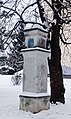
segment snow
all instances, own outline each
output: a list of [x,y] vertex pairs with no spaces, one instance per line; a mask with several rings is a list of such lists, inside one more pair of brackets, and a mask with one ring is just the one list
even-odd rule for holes
[[17,86],[15,86],[17,85],[13,86],[11,80],[11,76],[5,75],[0,75],[0,119],[71,119],[71,79],[64,79],[64,82],[66,90],[65,97],[66,99],[66,103],[64,104],[58,103],[58,105],[52,104],[51,105],[49,110],[44,110],[38,113],[34,114],[33,113],[20,110],[19,109],[19,95],[21,92],[22,88],[21,88],[22,86],[21,85]]
[[20,94],[21,96],[34,97],[40,97],[47,96],[51,96],[47,93],[38,93],[28,92],[24,92]]
[[37,50],[45,52],[49,52],[50,54],[50,50],[45,49],[38,47],[34,47],[36,48],[30,48],[22,49],[21,52],[31,50],[29,51],[36,50]]

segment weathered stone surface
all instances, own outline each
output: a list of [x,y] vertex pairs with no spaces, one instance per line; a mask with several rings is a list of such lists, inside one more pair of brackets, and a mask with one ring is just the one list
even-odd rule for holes
[[24,70],[23,74],[24,72],[23,79],[23,91],[30,92],[44,93],[42,92],[46,93],[47,91],[47,77],[48,67],[48,63],[47,59],[49,55],[49,52],[47,50],[40,48],[34,48],[30,49],[30,47],[27,51],[27,49],[24,50],[22,54],[23,54],[24,58]]
[[[47,76],[48,68],[48,64],[47,57],[48,59],[50,52],[45,49],[40,48],[36,47],[37,48],[30,48],[22,50],[22,52],[24,59],[24,64],[23,79],[23,88],[22,92],[24,92],[19,96],[20,98],[20,109],[26,111],[30,111],[34,113],[38,112],[42,110],[45,110],[50,108],[50,95],[47,94],[48,90],[47,92]],[[29,95],[27,95],[28,93],[26,92],[29,92]],[[33,94],[33,95],[30,94],[34,93]]]
[[50,96],[34,97],[30,97],[29,95],[29,97],[21,95],[20,96],[20,104],[19,109],[22,110],[27,111],[31,111],[32,113],[36,113],[42,111],[42,110],[46,110],[50,108],[50,101],[49,103],[50,99]]

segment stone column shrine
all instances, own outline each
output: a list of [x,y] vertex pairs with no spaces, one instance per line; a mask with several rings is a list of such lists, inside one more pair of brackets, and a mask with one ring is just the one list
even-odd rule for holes
[[49,109],[50,107],[50,94],[48,92],[47,88],[48,84],[47,83],[48,67],[48,62],[47,58],[49,57],[50,53],[50,51],[46,50],[46,43],[47,37],[47,33],[44,29],[36,28],[32,28],[30,29],[26,29],[24,32],[25,38],[25,42],[26,48],[21,50],[21,54],[22,53],[24,58],[23,75],[23,87],[22,92],[19,96],[20,100],[20,104],[19,109],[22,110],[27,111],[31,111],[32,113],[36,113],[40,111]]

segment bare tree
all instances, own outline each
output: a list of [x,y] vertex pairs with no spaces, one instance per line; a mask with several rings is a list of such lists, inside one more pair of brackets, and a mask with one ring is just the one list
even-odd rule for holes
[[[70,18],[71,10],[71,2],[68,0],[51,0],[51,3],[49,5],[51,8],[53,12],[53,20],[56,21],[52,24],[51,33],[52,31],[51,47],[51,60],[49,60],[50,71],[51,87],[51,102],[56,103],[58,101],[64,103],[65,103],[64,95],[65,91],[63,83],[62,69],[61,64],[61,51],[59,43],[60,43],[60,39],[65,45],[71,44],[71,42],[67,42],[67,37],[66,39],[63,31],[63,25],[65,24],[69,24],[71,21],[71,16]],[[47,1],[46,1],[47,3],[49,2]]]

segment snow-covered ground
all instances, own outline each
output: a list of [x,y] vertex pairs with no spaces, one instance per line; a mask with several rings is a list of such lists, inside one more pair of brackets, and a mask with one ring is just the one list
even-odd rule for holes
[[57,105],[51,104],[51,106],[49,110],[45,110],[35,114],[30,113],[32,112],[28,112],[20,110],[19,109],[19,95],[21,91],[21,85],[19,86],[13,86],[11,80],[11,76],[8,76],[0,75],[0,119],[71,119],[71,79],[64,79],[65,89],[66,87],[66,93],[65,95],[66,99],[66,103],[64,105],[60,103]]

